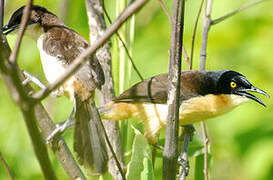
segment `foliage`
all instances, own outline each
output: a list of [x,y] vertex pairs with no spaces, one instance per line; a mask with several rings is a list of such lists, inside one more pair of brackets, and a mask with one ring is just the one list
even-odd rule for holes
[[[211,179],[248,179],[252,180],[273,178],[273,126],[272,119],[273,107],[272,100],[263,98],[268,106],[264,108],[256,103],[249,101],[232,112],[227,114],[207,121],[210,138],[211,161],[210,172]],[[251,8],[212,27],[209,36],[207,70],[232,69],[238,71],[247,76],[252,83],[272,95],[273,84],[272,57],[272,41],[273,37],[272,33],[273,25],[272,0]],[[136,15],[135,37],[133,51],[133,58],[140,71],[145,78],[158,74],[167,72],[168,68],[170,37],[170,23],[156,1],[152,1]],[[1,139],[0,150],[16,179],[42,179],[39,166],[36,160],[20,113],[8,94],[8,90],[0,81],[0,135]],[[153,174],[150,170],[151,166],[149,149],[141,134],[135,135],[130,125],[127,130],[123,128],[123,133],[128,130],[129,135],[133,140],[128,141],[125,150],[126,163],[129,164],[127,175],[137,173],[133,167],[140,165],[144,169],[137,172],[144,179],[153,178]],[[31,39],[25,36],[19,56],[19,62],[21,67],[36,75],[45,82],[39,58],[39,54],[35,42]],[[88,28],[85,10],[84,1],[69,1],[68,12],[69,16],[66,20],[67,24],[88,39]],[[190,145],[190,165],[191,169],[189,179],[199,179],[201,161],[202,157],[202,147],[199,140],[201,135],[198,123],[194,140]],[[68,109],[72,109],[72,103],[67,99],[63,97],[56,99],[49,98],[43,102],[56,122],[65,120],[70,113]],[[184,40],[186,49],[190,49],[191,33],[198,6],[200,1],[186,1],[185,36]],[[224,1],[214,1],[212,13],[212,19],[217,18],[248,1]],[[55,1],[49,0],[34,2],[46,7],[60,16],[63,1]],[[158,151],[156,157],[154,172],[154,179],[162,179],[162,153]],[[194,58],[194,69],[198,69],[199,63],[200,39],[202,19],[199,26],[196,42]],[[5,23],[13,11],[27,2],[22,0],[17,2],[8,1],[5,16]],[[68,179],[52,152],[51,156],[57,175],[61,179]],[[63,134],[68,143],[72,147],[72,129]],[[130,85],[140,80],[136,73],[132,70]],[[0,179],[8,179],[7,174],[0,164]],[[15,36],[12,36],[7,38],[13,48]],[[141,130],[141,126],[132,120],[128,120],[131,122]],[[167,0],[166,5],[170,11],[171,2]],[[183,60],[183,71],[188,68]],[[160,137],[160,143],[164,138],[164,131]],[[141,149],[145,154],[136,153]],[[106,4],[109,11],[110,6]],[[108,175],[105,179],[110,179]]]

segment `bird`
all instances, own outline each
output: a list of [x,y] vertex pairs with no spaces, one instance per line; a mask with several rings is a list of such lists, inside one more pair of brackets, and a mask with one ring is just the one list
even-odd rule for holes
[[[268,97],[270,96],[264,91],[253,86],[246,77],[239,73],[231,70],[209,71],[204,71],[190,70],[188,71],[182,71],[180,85],[181,83],[180,93],[179,124],[183,126],[188,125],[220,115],[228,112],[249,99],[253,100],[264,106],[267,106],[258,98],[248,92],[258,92]],[[141,120],[144,124],[145,130],[145,136],[151,144],[155,144],[160,130],[167,125],[166,124],[168,111],[167,99],[168,93],[168,74],[160,74],[140,82],[134,85],[112,100],[99,108],[99,111],[103,119],[114,120],[122,120],[132,118]]]
[[[74,143],[74,149],[77,154],[77,157],[80,163],[86,168],[99,173],[103,173],[106,171],[108,158],[106,148],[103,131],[98,112],[95,106],[94,95],[96,88],[100,89],[105,80],[103,70],[96,56],[91,56],[88,60],[81,68],[58,88],[54,94],[57,96],[66,96],[74,102],[74,107],[69,119],[75,118]],[[87,41],[75,31],[67,26],[54,14],[43,7],[38,5],[32,5],[29,19],[27,23],[26,34],[29,35],[36,40],[39,51],[43,69],[46,78],[49,83],[52,83],[64,73],[68,67],[89,45]],[[22,20],[23,13],[25,6],[22,6],[14,12],[9,20],[8,24],[1,29],[5,35],[16,31],[19,27]]]

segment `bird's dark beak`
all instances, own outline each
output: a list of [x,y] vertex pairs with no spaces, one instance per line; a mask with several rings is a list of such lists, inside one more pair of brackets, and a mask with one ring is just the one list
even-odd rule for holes
[[5,35],[6,35],[19,28],[19,25],[17,25],[11,26],[7,25],[1,28],[1,32]]
[[233,93],[235,94],[246,97],[255,101],[266,107],[266,105],[261,101],[263,100],[261,100],[255,96],[247,92],[247,91],[254,92],[265,95],[266,96],[269,98],[270,96],[264,91],[253,86],[250,87],[252,88],[244,89],[240,89]]

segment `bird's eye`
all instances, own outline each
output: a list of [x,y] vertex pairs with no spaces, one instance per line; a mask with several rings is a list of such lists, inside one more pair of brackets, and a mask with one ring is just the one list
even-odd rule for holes
[[238,85],[236,83],[232,81],[230,84],[230,87],[234,88]]

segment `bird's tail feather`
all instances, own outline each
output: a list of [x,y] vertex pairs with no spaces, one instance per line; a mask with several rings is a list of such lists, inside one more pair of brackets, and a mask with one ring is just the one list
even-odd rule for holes
[[99,173],[104,173],[107,169],[107,163],[108,159],[106,146],[102,127],[100,121],[99,114],[95,106],[93,99],[90,99],[85,101],[81,101],[79,97],[78,98],[76,94],[76,109],[75,118],[76,124],[75,122],[74,143],[74,149],[77,154],[78,159],[80,163],[85,167],[89,169],[94,170]]

